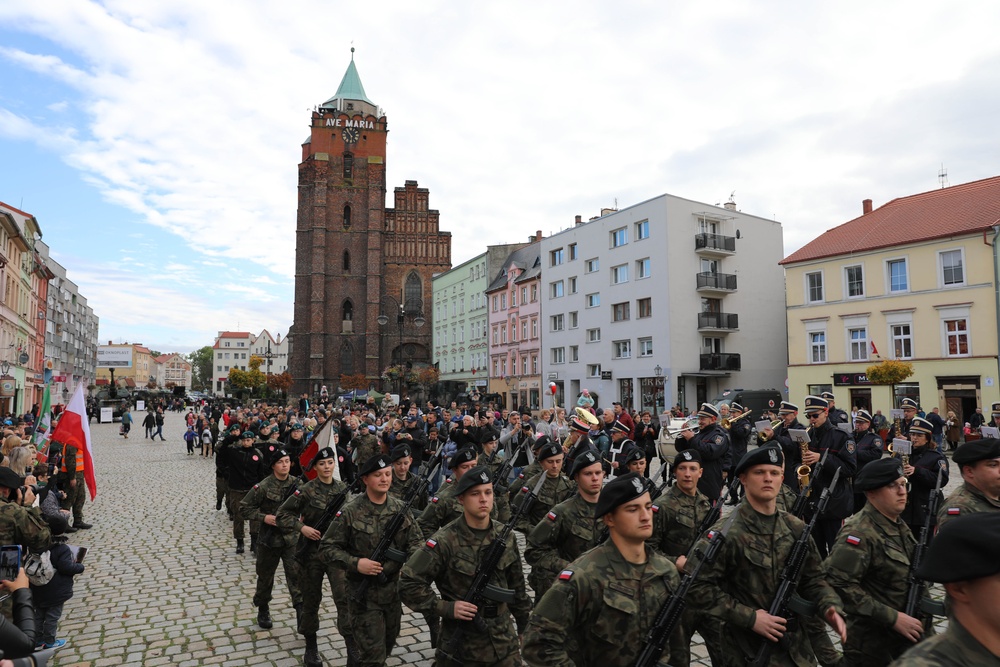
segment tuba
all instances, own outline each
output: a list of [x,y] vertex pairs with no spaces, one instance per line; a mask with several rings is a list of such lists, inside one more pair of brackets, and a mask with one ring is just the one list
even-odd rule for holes
[[598,418],[593,414],[587,410],[581,407],[576,407],[575,412],[579,421],[588,425],[592,429],[600,424]]

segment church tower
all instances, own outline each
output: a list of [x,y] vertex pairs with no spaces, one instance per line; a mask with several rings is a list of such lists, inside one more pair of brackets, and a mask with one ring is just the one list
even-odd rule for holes
[[450,267],[450,233],[438,231],[439,212],[428,208],[428,191],[410,180],[395,192],[395,207],[385,209],[387,122],[384,112],[367,97],[355,64],[353,57],[335,94],[312,113],[310,135],[303,145],[299,176],[296,242],[294,321],[289,333],[290,371],[294,380],[292,392],[316,395],[324,384],[333,395],[342,375],[366,374],[370,386],[386,389],[379,380],[383,369],[392,364],[411,365],[431,362],[431,276]]

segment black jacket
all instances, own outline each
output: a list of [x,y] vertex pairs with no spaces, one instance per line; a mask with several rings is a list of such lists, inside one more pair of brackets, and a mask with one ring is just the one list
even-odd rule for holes
[[[820,469],[813,468],[813,483],[809,497],[812,508],[819,499],[821,492],[829,486],[836,471],[841,470],[837,487],[831,496],[823,519],[842,519],[851,515],[853,504],[853,489],[852,480],[857,471],[856,444],[852,437],[828,421],[822,425],[810,429],[811,441],[808,449],[821,455],[828,450],[825,462]],[[799,464],[801,464],[801,451],[798,450]]]
[[44,607],[49,607],[66,602],[73,596],[73,576],[84,572],[84,564],[74,562],[72,551],[64,541],[59,543],[54,543],[49,551],[51,563],[55,569],[55,574],[48,584],[32,588],[35,606],[39,608]]
[[232,446],[225,450],[226,465],[228,470],[228,484],[230,489],[243,491],[248,490],[269,474],[266,463],[261,452],[254,447]]
[[720,497],[723,484],[723,472],[729,469],[732,457],[728,432],[717,423],[697,433],[689,441],[680,436],[675,443],[678,452],[688,449],[698,450],[702,460],[703,474],[698,483],[698,489],[713,502]]
[[15,590],[12,595],[14,623],[0,614],[0,643],[5,659],[15,659],[30,656],[34,651],[36,635],[35,615],[32,600],[32,593],[29,588]]
[[[942,470],[941,489],[945,488],[949,479],[949,462],[943,455],[939,454],[932,443],[928,447],[915,448],[909,458],[909,463],[915,470],[909,478],[911,486],[906,505],[901,516],[902,521],[910,525],[916,537],[926,517],[928,503],[936,482],[938,470]],[[939,490],[938,495],[939,508],[943,498],[943,493]],[[932,519],[932,529],[936,521]]]

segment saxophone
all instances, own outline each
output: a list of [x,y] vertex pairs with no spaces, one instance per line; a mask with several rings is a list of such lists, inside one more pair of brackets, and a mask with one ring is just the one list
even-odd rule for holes
[[[901,437],[901,420],[897,415],[893,420],[893,437]],[[897,457],[893,449],[892,442],[890,441],[887,446],[887,451],[891,457]]]
[[[803,463],[797,468],[796,473],[800,487],[800,490],[804,489],[809,483],[812,471],[811,466],[807,465]],[[800,453],[803,459],[809,451],[809,446],[807,442],[802,442],[800,445]]]

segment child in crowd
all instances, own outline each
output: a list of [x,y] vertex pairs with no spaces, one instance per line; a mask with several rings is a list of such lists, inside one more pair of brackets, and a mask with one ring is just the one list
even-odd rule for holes
[[37,635],[36,651],[53,648],[60,648],[66,644],[66,639],[57,639],[58,622],[62,614],[64,603],[73,597],[73,577],[84,572],[84,564],[76,562],[72,551],[66,543],[65,530],[68,524],[64,516],[45,516],[52,535],[52,542],[49,550],[50,560],[55,571],[51,580],[42,586],[31,586],[35,610]]
[[183,437],[186,443],[188,455],[193,455],[194,451],[195,441],[199,439],[199,435],[195,430],[194,424],[188,426],[186,431]]
[[213,437],[210,428],[206,425],[201,435],[201,441],[202,449],[201,456],[210,457],[212,453]]

